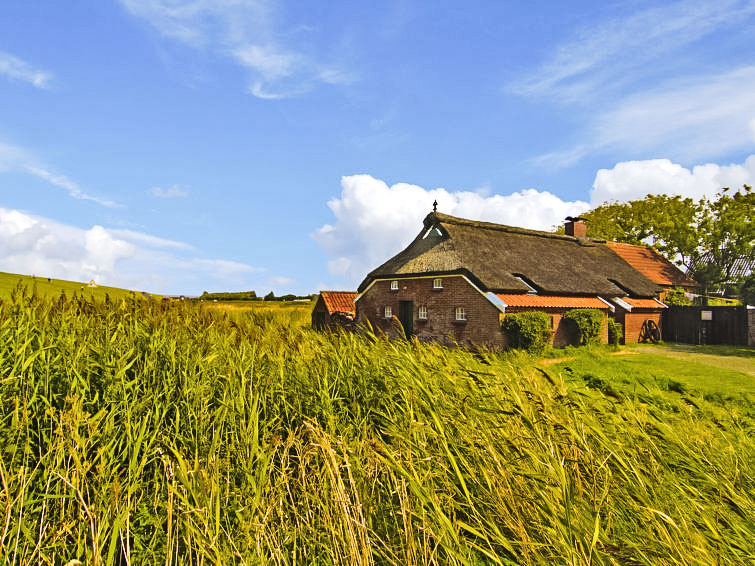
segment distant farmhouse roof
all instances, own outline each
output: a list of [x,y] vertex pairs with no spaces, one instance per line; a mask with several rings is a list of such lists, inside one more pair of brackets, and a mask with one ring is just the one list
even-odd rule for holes
[[[734,281],[740,277],[746,277],[753,273],[755,269],[755,258],[745,256],[741,256],[735,259],[731,267],[730,276],[731,280]],[[714,261],[713,253],[710,250],[701,256],[698,263],[698,266],[703,266]]]
[[407,248],[368,274],[359,287],[358,292],[364,291],[373,280],[394,277],[457,273],[465,275],[483,290],[497,293],[518,294],[536,292],[542,295],[584,295],[652,297],[658,293],[659,287],[620,258],[602,240],[577,237],[464,219],[435,212],[426,215],[423,229]]
[[687,288],[700,286],[696,281],[681,271],[673,264],[652,248],[647,246],[640,246],[615,242],[607,242],[608,246],[625,261],[653,282],[665,286],[679,286]]
[[341,313],[356,316],[356,310],[354,300],[357,296],[357,292],[339,291],[321,291],[321,295],[329,314]]

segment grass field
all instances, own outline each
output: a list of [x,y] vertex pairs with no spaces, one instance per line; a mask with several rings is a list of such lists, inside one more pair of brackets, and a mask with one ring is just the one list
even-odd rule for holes
[[0,303],[0,553],[5,564],[212,564],[466,564],[631,564],[664,565],[752,564],[755,557],[755,408],[750,374],[640,348],[618,356],[603,348],[569,350],[570,359],[539,361],[518,353],[471,352],[355,334],[321,334],[309,331],[305,309],[229,310],[187,302],[47,300],[18,295]]
[[[104,300],[106,295],[113,300],[121,300],[126,297],[147,298],[144,294],[136,291],[104,286],[89,287],[88,283],[53,279],[49,280],[45,277],[36,277],[0,272],[0,299],[7,299],[19,285],[30,290],[35,290],[40,297],[58,297],[62,292],[69,296],[78,295],[97,300]],[[158,300],[162,298],[157,295],[149,295]]]

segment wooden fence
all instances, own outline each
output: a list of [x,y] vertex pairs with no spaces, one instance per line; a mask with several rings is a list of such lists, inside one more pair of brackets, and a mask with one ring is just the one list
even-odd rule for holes
[[750,341],[751,324],[755,324],[755,317],[748,313],[747,307],[740,306],[734,307],[717,306],[713,307],[689,306],[672,306],[663,312],[662,334],[665,341],[699,345],[706,344],[739,345],[747,345]]

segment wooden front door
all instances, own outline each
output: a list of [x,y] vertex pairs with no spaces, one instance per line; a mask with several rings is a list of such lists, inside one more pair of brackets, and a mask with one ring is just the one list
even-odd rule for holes
[[399,301],[399,320],[401,323],[406,337],[409,338],[413,335],[413,301]]

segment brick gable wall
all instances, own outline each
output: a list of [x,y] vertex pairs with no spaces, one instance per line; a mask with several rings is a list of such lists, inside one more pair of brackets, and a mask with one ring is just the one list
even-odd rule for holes
[[[500,328],[500,311],[478,291],[463,276],[444,276],[442,290],[433,290],[433,278],[398,279],[398,290],[390,290],[390,280],[377,281],[365,291],[357,302],[357,318],[360,323],[367,321],[376,329],[391,336],[400,335],[400,325],[398,321],[400,301],[413,301],[413,324],[415,336],[422,341],[435,341],[448,345],[485,345],[499,349],[505,347],[505,337]],[[456,322],[455,317],[455,307],[464,307],[467,322]],[[427,321],[418,320],[419,306],[427,306]],[[393,315],[392,319],[385,319],[384,312],[385,306],[391,306]]]

